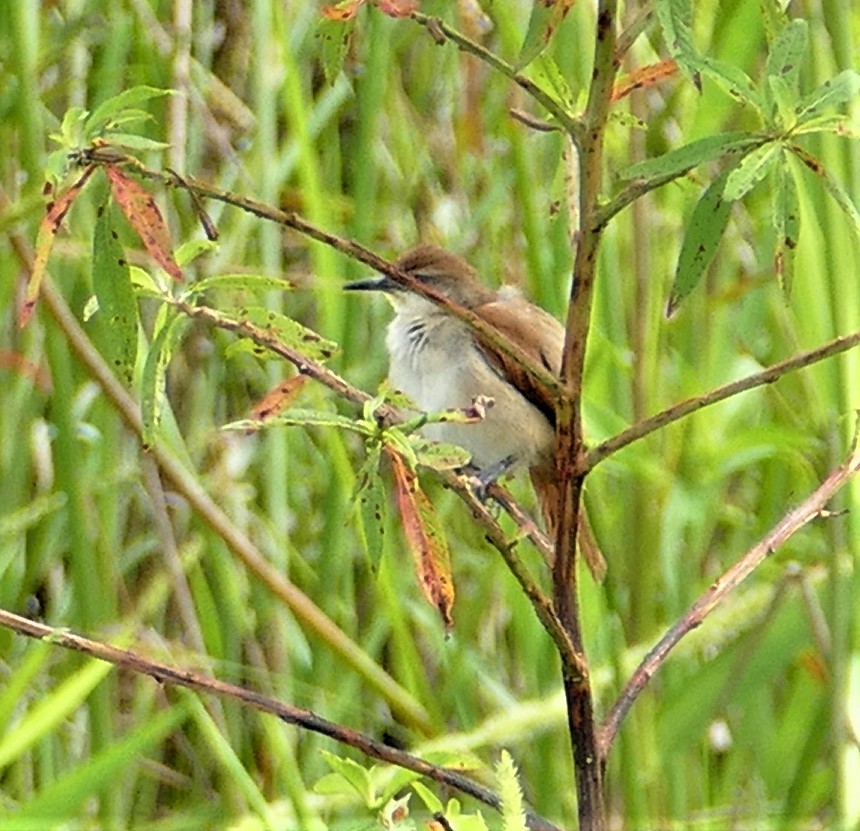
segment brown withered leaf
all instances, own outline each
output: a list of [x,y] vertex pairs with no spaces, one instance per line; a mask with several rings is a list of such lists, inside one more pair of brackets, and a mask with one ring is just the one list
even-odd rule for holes
[[326,6],[321,9],[321,13],[324,18],[328,20],[344,22],[351,20],[355,17],[359,10],[366,0],[344,0],[332,6]]
[[27,285],[24,300],[18,315],[19,328],[24,328],[32,317],[37,302],[49,255],[63,219],[78,195],[94,171],[96,166],[91,165],[85,169],[82,176],[62,194],[47,204],[45,214],[38,229],[33,263]]
[[290,407],[307,381],[307,375],[296,375],[283,381],[270,391],[251,409],[250,418],[256,420],[264,420],[275,416]]
[[150,256],[172,277],[178,281],[184,281],[184,276],[172,253],[172,242],[169,229],[152,195],[136,180],[128,176],[118,167],[107,164],[104,168],[110,182],[113,196],[120,208],[139,237]]
[[448,631],[453,625],[452,608],[454,600],[454,590],[448,546],[440,522],[431,502],[420,487],[415,471],[410,470],[399,455],[390,453],[397,491],[398,505],[406,538],[414,559],[420,585],[427,600],[438,609]]
[[614,87],[611,99],[614,103],[630,95],[634,90],[651,87],[671,77],[677,73],[678,67],[675,59],[667,58],[656,63],[640,68],[621,78]]

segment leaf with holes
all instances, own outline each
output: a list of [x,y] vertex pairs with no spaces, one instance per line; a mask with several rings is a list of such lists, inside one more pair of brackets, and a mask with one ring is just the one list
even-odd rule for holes
[[94,165],[86,169],[81,177],[62,194],[47,204],[45,215],[40,224],[37,234],[34,258],[27,285],[24,300],[19,312],[18,324],[21,329],[25,327],[34,313],[49,256],[63,219],[95,169]]
[[760,112],[762,108],[761,96],[749,76],[738,66],[712,57],[708,56],[701,59],[699,66],[701,74],[707,76],[735,100],[753,107]]
[[129,177],[118,167],[111,165],[103,167],[110,182],[114,198],[150,255],[170,276],[180,282],[184,280],[182,271],[173,256],[171,235],[167,225],[152,195],[136,180]]
[[798,124],[802,124],[820,115],[823,110],[841,105],[855,100],[860,92],[860,74],[854,70],[845,70],[836,76],[826,81],[798,102],[796,109]]
[[774,258],[774,268],[781,287],[786,298],[790,296],[793,283],[795,254],[799,239],[800,225],[800,208],[796,183],[793,172],[786,160],[776,168],[776,184],[773,195],[773,222],[776,239]]
[[128,384],[132,381],[138,345],[138,321],[137,306],[128,265],[113,225],[110,206],[106,203],[99,210],[93,237],[92,281],[99,309],[95,319],[96,330],[106,358]]
[[279,343],[297,350],[309,358],[320,361],[328,360],[340,352],[338,345],[283,314],[261,307],[250,306],[239,308],[238,314],[219,312],[215,315],[218,319],[235,324],[234,328],[241,336],[243,324],[248,324],[258,330],[265,340],[272,339],[272,344],[254,342],[255,351],[271,349]]
[[650,88],[675,75],[678,70],[677,62],[673,59],[667,58],[653,64],[639,68],[624,77],[614,86],[611,100],[615,102],[619,101],[631,94],[634,90]]
[[732,202],[723,199],[723,193],[730,171],[726,171],[707,188],[697,203],[686,230],[676,270],[675,278],[667,309],[667,315],[673,315],[682,300],[688,296],[706,272],[714,256],[717,247],[727,224]]
[[157,428],[160,423],[165,405],[166,370],[174,353],[181,343],[190,326],[190,320],[170,306],[163,305],[157,317],[155,332],[144,365],[141,377],[141,413],[143,426],[141,439],[145,448],[152,446]]
[[741,199],[762,182],[782,158],[782,147],[777,143],[770,143],[754,150],[743,158],[739,164],[729,174],[723,194],[724,200],[735,201]]
[[517,68],[522,69],[538,56],[547,46],[560,25],[574,4],[575,0],[533,0],[530,18],[523,44],[517,62]]
[[278,415],[289,408],[298,396],[308,379],[307,375],[295,375],[281,382],[252,407],[250,417],[257,420],[266,420]]
[[[800,68],[808,48],[809,35],[807,22],[801,19],[795,19],[785,26],[771,45],[765,67],[764,100],[767,113],[771,119],[778,113],[782,113],[785,109],[784,104],[793,99],[792,103],[796,103],[799,87]],[[783,106],[779,106],[781,98]]]
[[390,453],[397,491],[398,505],[407,542],[414,558],[418,577],[424,595],[431,604],[438,609],[447,631],[454,625],[451,612],[454,600],[454,592],[449,551],[441,522],[431,502],[420,487],[416,473],[408,468],[402,459],[395,453]]
[[257,419],[242,419],[223,425],[221,429],[227,431],[241,431],[246,432],[280,426],[311,426],[342,429],[368,436],[372,434],[376,428],[360,420],[355,420],[337,413],[299,408],[295,408],[287,412],[272,416],[264,421]]
[[367,445],[367,456],[358,473],[354,504],[360,527],[360,540],[373,569],[376,569],[385,549],[386,542],[385,529],[385,518],[387,501],[384,483],[380,474],[381,444],[377,441],[369,441]]

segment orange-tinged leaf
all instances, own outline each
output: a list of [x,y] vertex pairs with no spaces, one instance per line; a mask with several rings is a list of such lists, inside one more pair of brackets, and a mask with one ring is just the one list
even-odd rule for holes
[[390,453],[396,484],[399,509],[407,542],[413,555],[421,588],[428,601],[439,610],[447,630],[454,624],[451,611],[454,601],[454,591],[449,552],[440,522],[431,502],[420,487],[415,471],[410,470],[399,455]]
[[265,395],[252,409],[249,418],[256,420],[264,420],[279,414],[290,407],[307,381],[307,375],[295,375],[279,384]]
[[345,22],[354,18],[360,8],[365,2],[365,0],[345,0],[332,6],[326,6],[322,8],[321,13],[324,18],[329,20]]
[[669,57],[656,63],[638,69],[623,77],[614,87],[611,100],[616,102],[624,98],[637,89],[651,87],[674,75],[678,69],[677,62]]
[[183,272],[173,257],[171,236],[167,225],[152,195],[136,180],[129,177],[118,167],[107,164],[104,168],[110,182],[113,196],[129,222],[136,232],[150,256],[171,276],[178,281],[184,281]]
[[35,247],[34,259],[28,282],[24,300],[19,313],[19,327],[24,328],[32,317],[37,302],[49,255],[63,219],[78,195],[95,169],[92,165],[86,168],[82,176],[62,194],[46,205],[46,212],[38,229]]
[[408,17],[414,12],[418,10],[420,3],[416,0],[376,0],[376,6],[385,14],[394,18],[404,18]]

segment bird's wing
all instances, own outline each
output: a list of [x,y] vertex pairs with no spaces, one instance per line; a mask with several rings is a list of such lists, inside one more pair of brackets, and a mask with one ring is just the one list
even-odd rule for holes
[[[512,298],[497,299],[473,308],[474,313],[512,341],[520,345],[528,356],[536,363],[541,364],[556,376],[560,374],[565,332],[560,323],[546,311],[517,296]],[[555,405],[552,393],[543,385],[538,383],[515,361],[477,338],[479,345],[490,364],[512,383],[517,389],[545,415],[551,424],[555,426]]]

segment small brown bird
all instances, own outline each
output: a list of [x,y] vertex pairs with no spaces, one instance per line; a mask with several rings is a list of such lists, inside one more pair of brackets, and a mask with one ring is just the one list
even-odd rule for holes
[[[422,432],[429,438],[456,444],[471,452],[472,462],[489,481],[510,469],[527,467],[550,531],[555,527],[557,492],[554,458],[555,438],[555,411],[550,393],[527,374],[516,362],[482,339],[473,329],[437,305],[384,276],[347,283],[349,290],[375,290],[384,292],[397,313],[388,328],[386,342],[390,360],[389,377],[392,384],[409,396],[422,410],[431,411],[470,407],[477,396],[490,396],[495,402],[480,422],[469,424],[445,423],[427,425]],[[560,323],[548,313],[523,298],[519,291],[509,286],[495,291],[483,285],[472,268],[462,258],[436,247],[425,245],[404,254],[396,262],[396,267],[468,309],[520,347],[528,356],[557,376],[560,371],[565,331]]]

